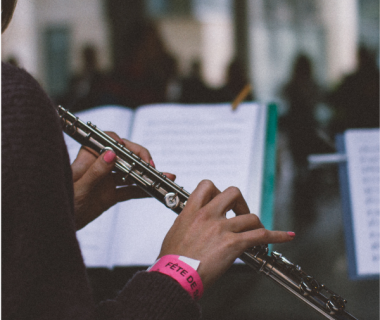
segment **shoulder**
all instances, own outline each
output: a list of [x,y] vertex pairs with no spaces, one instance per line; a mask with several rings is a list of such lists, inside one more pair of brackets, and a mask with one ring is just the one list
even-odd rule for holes
[[2,97],[2,116],[8,121],[2,121],[3,124],[12,123],[12,120],[16,120],[21,121],[34,118],[36,120],[34,121],[48,119],[52,120],[57,117],[52,101],[37,81],[28,72],[24,70],[6,63],[2,63],[1,77]]
[[24,70],[6,63],[2,63],[2,68],[1,72],[2,76],[2,105],[6,110],[10,107],[13,114],[15,112],[14,107],[16,106],[24,111],[31,110],[37,111],[39,108],[34,107],[39,103],[42,107],[48,105],[52,105],[52,102],[40,85],[28,72]]
[[25,88],[29,87],[36,89],[41,87],[36,80],[25,70],[7,63],[2,62],[1,66],[2,82],[2,91],[5,91],[7,93],[11,93],[16,88],[20,87]]
[[2,140],[2,144],[5,148],[9,147],[13,149],[23,146],[27,150],[36,146],[32,141],[43,141],[45,145],[49,144],[50,146],[59,143],[62,138],[62,132],[59,125],[59,119],[54,107],[53,103],[37,81],[27,72],[24,70],[2,62],[2,81],[1,85],[2,89],[1,106]]

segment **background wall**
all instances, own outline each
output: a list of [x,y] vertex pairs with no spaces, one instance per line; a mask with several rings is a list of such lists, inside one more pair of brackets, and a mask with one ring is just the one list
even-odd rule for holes
[[[301,50],[310,54],[316,64],[317,76],[322,83],[329,85],[335,83],[342,75],[355,67],[355,51],[358,44],[364,42],[378,50],[378,0],[307,0],[303,1],[253,0],[219,0],[197,1],[183,0],[175,2],[167,0],[155,1],[147,0],[143,8],[144,12],[141,17],[149,17],[157,21],[161,33],[168,47],[178,59],[181,73],[185,75],[193,58],[199,58],[203,64],[203,76],[210,85],[216,87],[223,83],[226,67],[235,54],[240,54],[236,50],[236,18],[233,14],[233,7],[245,4],[247,17],[246,32],[248,36],[246,48],[249,62],[249,73],[259,98],[264,100],[276,97],[279,87],[288,73],[294,55]],[[80,1],[68,0],[19,0],[13,20],[9,28],[2,36],[2,59],[5,60],[12,56],[49,88],[48,67],[44,62],[46,58],[46,31],[55,27],[66,28],[68,43],[68,74],[77,71],[81,66],[80,52],[84,44],[91,43],[98,48],[100,67],[107,70],[113,66],[113,37],[105,0],[84,0]],[[126,13],[133,13],[132,0],[124,0]],[[127,19],[131,15],[121,13]],[[241,25],[238,31],[243,32]]]

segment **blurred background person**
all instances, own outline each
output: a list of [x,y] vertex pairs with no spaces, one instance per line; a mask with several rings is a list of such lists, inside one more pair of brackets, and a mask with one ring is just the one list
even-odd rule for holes
[[212,101],[212,97],[215,96],[215,90],[211,89],[204,81],[202,75],[202,64],[200,60],[197,59],[192,62],[190,70],[189,75],[182,80],[182,86],[180,102],[185,103],[207,103]]
[[[247,74],[247,67],[245,67],[239,59],[233,59],[229,64],[227,68],[226,77],[226,82],[223,87],[219,89],[217,93],[216,102],[232,102],[238,95],[246,85],[250,83]],[[245,101],[252,101],[256,98],[252,87],[251,90],[244,100]]]
[[317,135],[318,126],[315,117],[315,111],[318,104],[322,98],[322,89],[314,77],[312,61],[305,53],[299,53],[294,60],[291,76],[287,83],[283,86],[282,94],[288,106],[288,110],[285,116],[281,120],[281,126],[286,135],[293,163],[293,168],[295,173],[293,182],[294,194],[293,209],[294,219],[297,229],[302,229],[307,224],[312,223],[315,218],[315,213],[313,201],[316,193],[315,187],[315,180],[311,176],[311,172],[308,167],[308,155],[315,153],[320,153],[323,146],[322,142]]
[[313,73],[313,67],[311,59],[306,54],[299,54],[294,61],[291,76],[287,83],[283,86],[282,95],[287,104],[288,108],[286,115],[282,119],[282,124],[288,136],[290,148],[295,164],[301,171],[305,169],[307,165],[307,156],[312,153],[318,153],[318,149],[319,141],[317,137],[317,122],[314,115],[317,105],[322,99],[322,90],[316,80]]
[[150,21],[140,21],[132,25],[125,36],[125,49],[120,60],[110,74],[104,80],[97,90],[96,105],[117,104],[135,108],[140,105],[154,103],[159,103],[166,102],[167,98],[167,89],[169,81],[173,76],[173,71],[175,71],[174,58],[171,54],[169,54],[154,23]]
[[367,48],[362,46],[358,49],[357,56],[357,68],[352,73],[345,76],[340,83],[329,95],[328,100],[335,112],[335,117],[331,129],[335,134],[351,128],[372,128],[379,127],[379,69],[376,62],[375,55]]
[[[180,101],[184,103],[215,103],[232,102],[249,82],[247,75],[246,69],[239,59],[233,59],[228,65],[226,69],[226,74],[224,84],[218,88],[213,88],[206,84],[202,76],[202,65],[199,60],[195,60],[192,64],[189,76],[184,79],[182,83],[182,93]],[[255,98],[252,88],[251,91],[243,101],[251,101]]]
[[91,44],[87,44],[82,48],[81,54],[82,70],[78,73],[73,75],[70,80],[68,92],[61,99],[57,99],[59,103],[72,111],[78,111],[90,108],[96,106],[97,102],[95,99],[95,93],[98,89],[99,85],[102,81],[103,75],[98,64],[98,53],[96,47]]
[[178,68],[178,63],[177,59],[173,56],[168,56],[168,60],[166,65],[167,69],[168,79],[167,77],[166,89],[165,102],[170,102],[174,103],[179,101],[181,97],[182,85],[182,81]]

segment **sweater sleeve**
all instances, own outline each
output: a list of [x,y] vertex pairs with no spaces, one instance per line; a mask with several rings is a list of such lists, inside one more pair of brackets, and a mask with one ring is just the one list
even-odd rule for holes
[[102,302],[99,307],[99,319],[156,319],[175,320],[177,319],[186,320],[200,319],[200,307],[182,287],[174,280],[168,276],[155,272],[147,272],[143,271],[136,274],[124,287],[115,300],[110,300]]
[[169,277],[153,272],[149,273],[143,272],[136,274],[113,300],[103,302],[99,306],[95,306],[76,235],[73,217],[73,191],[72,174],[68,156],[57,114],[50,100],[35,80],[27,72],[6,64],[2,64],[2,310],[2,315],[8,319],[182,319],[196,319],[200,317],[199,306],[181,286]]

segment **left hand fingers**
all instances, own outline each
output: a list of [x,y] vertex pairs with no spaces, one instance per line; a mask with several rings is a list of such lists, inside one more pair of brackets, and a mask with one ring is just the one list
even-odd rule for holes
[[163,176],[164,175],[169,179],[172,181],[175,181],[176,177],[176,175],[171,173],[163,172]]
[[142,189],[139,187],[134,185],[130,185],[128,186],[124,186],[116,189],[115,196],[114,200],[117,202],[120,202],[132,199],[138,199],[152,197]]
[[[130,183],[117,183],[115,184],[122,187],[117,188],[116,191],[116,201],[119,202],[128,200],[133,199],[152,197],[142,189],[136,185],[132,185],[133,181],[129,180]],[[164,172],[163,174],[167,176],[167,178],[173,181],[175,180],[176,176],[173,174]],[[117,176],[120,173],[116,173]],[[120,182],[120,176],[118,179],[119,179]]]
[[73,181],[75,182],[80,179],[92,164],[96,161],[97,157],[94,153],[94,151],[89,151],[87,147],[82,146],[80,149],[76,158],[72,164]]
[[124,144],[123,139],[120,138],[115,132],[109,131],[105,131],[105,133],[118,142],[123,145]]
[[[95,162],[99,155],[92,149],[88,147],[82,146],[79,151],[76,158],[72,164],[73,180],[75,182],[80,179],[94,162]],[[123,140],[122,140],[116,133],[108,131],[105,133],[118,142],[122,144],[124,144]]]
[[111,171],[114,167],[116,155],[113,151],[106,151],[93,162],[92,165],[88,166],[87,169],[80,179],[75,182],[77,186],[85,192],[87,192],[90,190],[106,177]]
[[135,143],[123,138],[123,139],[119,137],[116,133],[108,131],[105,132],[105,133],[121,144],[125,146],[128,149],[141,158],[141,159],[150,164],[154,167],[154,161],[153,164],[151,163],[152,159],[152,157],[150,153],[147,149],[136,143]]
[[[124,182],[123,177],[125,177],[125,173],[123,173],[119,171],[113,173],[113,179],[116,187],[117,186],[125,186],[134,184],[134,183],[133,179],[128,176],[128,177]],[[163,176],[164,175],[169,179],[172,181],[175,181],[176,177],[176,175],[171,173],[163,172]]]
[[[90,148],[82,146],[75,160],[72,165],[73,177],[74,182],[81,178],[87,170],[95,161],[98,155],[95,151]],[[118,142],[134,153],[146,162],[155,167],[154,163],[150,154],[148,150],[140,145],[132,142],[125,139],[121,139],[116,133],[109,131],[104,132]],[[170,179],[172,177],[167,177]]]
[[141,158],[143,160],[154,167],[155,167],[152,157],[149,151],[145,148],[138,144],[137,144],[125,139],[122,139],[123,141],[124,146],[131,151]]

